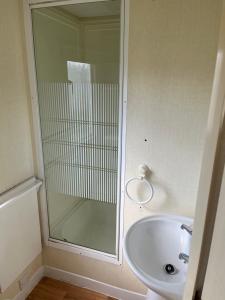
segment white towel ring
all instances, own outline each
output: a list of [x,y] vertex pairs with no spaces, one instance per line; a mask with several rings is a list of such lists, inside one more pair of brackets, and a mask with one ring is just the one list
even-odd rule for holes
[[[144,176],[141,176],[137,177],[133,177],[129,179],[126,183],[125,188],[126,193],[129,199],[137,203],[138,204],[145,204],[151,201],[153,197],[154,193],[154,191],[153,187],[150,182],[146,180]],[[135,180],[139,180],[144,182],[148,187],[150,191],[150,194],[146,200],[142,201],[134,200],[136,199],[132,198],[128,191],[128,186],[130,182],[134,181]]]

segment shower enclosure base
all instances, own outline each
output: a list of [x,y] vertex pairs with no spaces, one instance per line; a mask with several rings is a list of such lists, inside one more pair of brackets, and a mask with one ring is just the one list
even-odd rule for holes
[[116,209],[116,205],[106,203],[102,203],[98,201],[82,199],[74,207],[70,212],[65,215],[61,221],[57,225],[52,228],[50,234],[51,238],[62,241],[92,249],[111,254],[115,254],[116,226],[115,228]]

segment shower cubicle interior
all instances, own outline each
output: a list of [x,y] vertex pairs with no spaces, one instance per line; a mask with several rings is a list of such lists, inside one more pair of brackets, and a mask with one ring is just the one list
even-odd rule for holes
[[115,255],[117,250],[118,210],[120,191],[120,138],[121,134],[120,79],[120,17],[121,5],[120,0],[114,1],[102,1],[60,6],[36,8],[32,9],[32,19],[39,109],[45,178],[48,213],[49,235],[52,239],[97,250],[103,252]]

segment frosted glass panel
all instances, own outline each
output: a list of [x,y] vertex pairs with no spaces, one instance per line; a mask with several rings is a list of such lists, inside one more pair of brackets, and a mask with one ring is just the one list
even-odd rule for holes
[[[118,135],[118,114],[118,110],[119,88],[118,84],[93,84],[47,83],[43,82],[39,84],[40,113],[43,132],[42,136],[48,188],[67,195],[86,198],[103,202],[116,204],[117,200]],[[105,99],[107,99],[107,105],[105,105]]]
[[118,184],[119,148],[119,113],[120,109],[119,98],[120,87],[119,82],[120,22],[120,1],[79,4],[57,7],[35,9],[32,11],[35,51],[39,106],[47,197],[50,237],[56,239],[113,254],[116,253],[117,210],[119,190]]

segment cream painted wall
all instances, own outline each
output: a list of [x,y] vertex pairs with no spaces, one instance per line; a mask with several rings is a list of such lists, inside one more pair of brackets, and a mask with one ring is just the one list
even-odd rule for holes
[[224,298],[224,285],[222,281],[217,278],[223,278],[224,266],[224,262],[219,254],[224,252],[224,230],[223,226],[224,218],[224,188],[223,179],[224,163],[225,129],[224,106],[225,84],[224,86],[225,76],[225,0],[223,0],[223,6],[221,9],[221,19],[219,39],[216,64],[210,106],[210,111],[208,119],[206,139],[205,143],[199,183],[198,199],[196,207],[194,229],[192,240],[192,253],[189,265],[188,275],[184,295],[184,300],[188,300],[192,298],[196,291],[204,290],[201,299],[217,299]]
[[20,291],[19,284],[19,280],[25,277],[28,279],[30,279],[34,274],[42,265],[42,255],[38,255],[32,262],[18,277],[3,294],[0,294],[0,300],[7,300],[14,299],[14,298]]
[[27,79],[24,50],[24,40],[22,28],[22,16],[21,1],[9,0],[1,0],[0,3],[0,88],[0,193],[17,184],[29,177],[33,175],[33,162],[31,138],[29,119],[28,94]]
[[43,253],[43,260],[44,264],[70,272],[84,276],[119,287],[140,292],[145,292],[146,288],[137,280],[126,263],[124,262],[122,266],[96,260],[91,258],[78,255],[68,252],[63,251],[55,248],[49,247],[45,247]]
[[[28,80],[26,70],[26,59],[24,49],[25,49],[23,31],[22,9],[20,0],[1,0],[0,3],[0,193],[17,184],[29,177],[33,175],[33,161],[29,112],[29,105]],[[18,280],[24,275],[30,277],[42,264],[42,255],[39,255],[10,286],[4,293],[0,295],[0,300],[13,299],[19,291]]]
[[[152,180],[156,190],[156,194],[149,208],[140,208],[125,199],[125,228],[142,216],[157,212],[181,213],[187,215],[193,215],[195,206],[201,156],[203,136],[209,101],[215,58],[220,7],[220,0],[209,0],[203,1],[197,0],[159,0],[155,1],[143,0],[131,0],[130,20],[128,108],[126,178],[134,175],[139,162],[145,162],[153,169]],[[4,190],[25,178],[33,174],[31,143],[28,113],[26,75],[25,70],[23,49],[19,0],[2,0],[0,4],[0,38],[4,43],[4,47],[0,47],[1,66],[0,71],[0,108],[0,123],[1,133],[0,156],[0,191]],[[51,248],[45,248],[44,253],[44,262],[49,265],[80,274],[118,286],[141,292],[145,292],[145,287],[134,277],[125,263],[121,266],[114,265],[75,255]],[[149,142],[144,142],[145,137]]]
[[137,1],[131,1],[130,25],[128,98],[127,133],[126,178],[136,175],[138,164],[146,162],[152,170],[151,179],[155,188],[155,195],[153,201],[144,209],[137,211],[137,206],[127,201],[125,210],[130,211],[126,219],[128,224],[132,223],[134,219],[148,213],[175,213],[190,216],[194,215],[201,161],[203,144],[211,91],[215,60],[221,2],[212,0],[207,1],[163,0],[154,1],[142,0],[142,5]]
[[20,195],[13,201],[0,208],[0,238],[1,242],[0,247],[0,285],[3,292],[10,286],[23,271],[42,251],[41,234],[39,217],[37,193],[36,188],[30,191]]
[[[220,1],[210,0],[203,1],[197,0],[159,0],[155,1],[143,0],[131,0],[130,21],[129,64],[129,101],[128,105],[126,179],[134,175],[139,162],[146,162],[152,169],[153,173],[152,178],[156,191],[155,197],[148,209],[139,208],[126,199],[124,212],[126,228],[137,219],[150,213],[161,212],[181,213],[187,215],[193,215],[195,206],[204,128],[205,126],[214,67],[220,7]],[[0,99],[1,103],[0,118],[1,137],[0,152],[0,177],[1,191],[33,173],[30,133],[28,114],[26,80],[24,62],[19,1],[11,0],[2,0],[0,4],[0,35],[5,44],[0,49],[1,58],[0,79],[1,84]],[[44,253],[44,262],[49,265],[80,274],[118,286],[141,292],[145,292],[145,287],[134,277],[125,263],[121,266],[114,265],[75,255],[51,248],[45,248]],[[146,137],[149,142],[143,142]]]
[[[126,158],[126,180],[137,173],[137,168],[140,163],[147,163],[153,172],[151,178],[156,192],[153,201],[145,208],[140,208],[126,198],[124,211],[125,225],[125,230],[136,220],[144,216],[155,213],[173,213],[194,216],[200,168],[204,135],[209,105],[216,54],[221,4],[220,0],[209,0],[203,1],[197,0],[159,0],[155,1],[143,0],[130,0],[129,65]],[[86,276],[124,288],[131,289],[138,292],[145,292],[146,288],[134,277],[124,261],[123,266],[118,266],[69,253],[49,247],[44,249],[44,263],[65,270]]]

